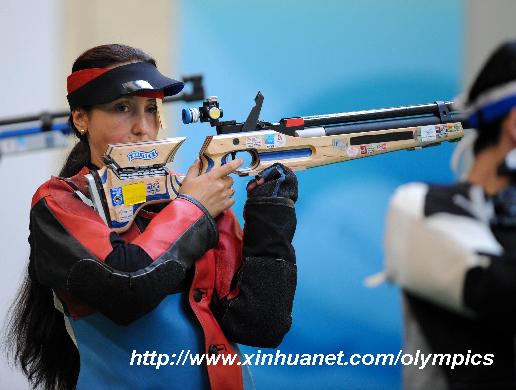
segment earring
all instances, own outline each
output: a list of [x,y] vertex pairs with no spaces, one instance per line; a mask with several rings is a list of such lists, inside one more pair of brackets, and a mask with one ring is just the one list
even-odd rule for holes
[[78,129],[78,132],[82,135],[84,135],[86,132],[86,130],[82,129]]

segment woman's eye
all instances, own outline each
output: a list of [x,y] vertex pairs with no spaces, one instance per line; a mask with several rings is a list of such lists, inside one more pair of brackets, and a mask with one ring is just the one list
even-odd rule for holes
[[147,107],[147,111],[151,113],[156,113],[157,111],[157,106],[155,105],[151,105]]
[[129,107],[128,105],[123,103],[118,103],[120,104],[115,105],[115,110],[118,112],[127,112],[129,111]]

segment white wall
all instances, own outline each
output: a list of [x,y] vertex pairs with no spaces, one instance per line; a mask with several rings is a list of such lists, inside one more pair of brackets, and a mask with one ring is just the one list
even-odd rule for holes
[[465,5],[467,21],[466,25],[465,38],[464,85],[469,86],[473,79],[484,63],[490,53],[502,42],[509,39],[516,39],[516,1],[512,0],[466,0]]
[[[55,87],[58,77],[59,62],[62,55],[59,48],[59,27],[61,20],[59,9],[60,0],[37,1],[2,0],[0,4],[0,51],[2,55],[0,66],[0,84],[2,88],[2,96],[0,108],[0,118],[23,114],[36,113],[49,108],[61,108],[58,91]],[[6,311],[11,302],[20,283],[21,277],[26,267],[28,255],[27,237],[28,233],[28,215],[31,197],[38,183],[42,182],[49,176],[49,172],[55,172],[58,164],[56,151],[42,151],[9,157],[5,156],[0,159],[0,217],[4,224],[0,238],[1,267],[0,278],[0,319],[4,320]],[[3,355],[0,359],[0,389],[28,389],[28,383],[20,373],[10,370]]]
[[[83,51],[98,44],[118,42],[140,47],[155,57],[163,72],[168,73],[174,65],[173,23],[175,16],[174,3],[167,0],[153,0],[152,4],[143,0],[93,0],[88,2],[76,0],[1,0],[0,5],[0,51],[2,58],[0,65],[0,81],[2,97],[0,107],[0,119],[20,115],[38,113],[44,110],[56,111],[66,108],[66,89],[65,79],[71,68],[72,61]],[[4,322],[7,310],[14,297],[26,268],[28,257],[28,246],[27,242],[30,202],[35,189],[52,175],[57,173],[62,164],[66,152],[60,148],[41,151],[3,156],[0,160],[0,218],[4,223],[0,240],[1,266],[0,279],[0,321]],[[29,389],[27,381],[20,373],[9,368],[5,356],[0,354],[0,389]]]

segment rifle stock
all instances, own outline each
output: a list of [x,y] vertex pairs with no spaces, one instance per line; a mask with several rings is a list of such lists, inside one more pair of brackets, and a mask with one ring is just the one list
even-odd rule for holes
[[251,162],[248,167],[241,168],[236,173],[240,176],[254,176],[264,169],[277,162],[281,163],[293,170],[297,171],[350,160],[407,149],[414,149],[437,144],[446,141],[457,141],[465,134],[460,122],[416,127],[390,129],[382,130],[325,136],[305,137],[294,137],[271,130],[218,135],[207,137],[200,151],[201,174],[226,163],[232,154],[246,152],[251,155]]

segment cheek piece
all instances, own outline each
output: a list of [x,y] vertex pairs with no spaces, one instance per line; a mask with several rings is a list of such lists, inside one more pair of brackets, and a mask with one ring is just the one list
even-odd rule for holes
[[162,101],[165,96],[172,96],[177,94],[185,87],[182,82],[163,76],[154,65],[146,62],[137,62],[108,69],[104,68],[93,68],[76,71],[67,77],[67,88],[68,92],[67,99],[71,110],[81,106],[89,106],[107,103],[126,95],[133,94],[140,96],[156,98],[157,111],[160,127],[165,128]]

